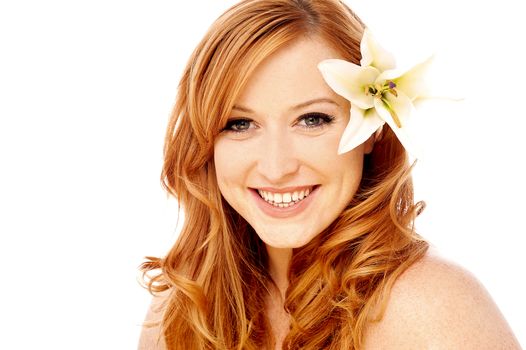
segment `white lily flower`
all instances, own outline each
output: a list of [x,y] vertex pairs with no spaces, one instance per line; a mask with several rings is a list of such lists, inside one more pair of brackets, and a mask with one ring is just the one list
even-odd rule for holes
[[330,59],[320,62],[318,66],[327,84],[337,93],[351,102],[351,117],[340,141],[338,152],[340,154],[350,151],[364,142],[381,127],[386,123],[394,132],[406,150],[414,156],[418,153],[411,141],[406,128],[414,111],[414,103],[419,99],[427,98],[428,91],[424,83],[423,77],[431,62],[431,58],[406,71],[397,70],[393,56],[382,48],[374,39],[370,32],[366,28],[361,43],[361,50],[362,58],[359,65],[340,59]]

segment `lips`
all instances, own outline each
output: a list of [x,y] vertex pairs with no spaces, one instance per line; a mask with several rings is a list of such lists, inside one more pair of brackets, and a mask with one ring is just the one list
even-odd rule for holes
[[[314,199],[319,190],[319,185],[311,186],[288,188],[280,190],[267,188],[251,189],[251,192],[258,207],[266,214],[273,217],[280,218],[292,217],[304,211]],[[303,199],[301,197],[303,191]]]

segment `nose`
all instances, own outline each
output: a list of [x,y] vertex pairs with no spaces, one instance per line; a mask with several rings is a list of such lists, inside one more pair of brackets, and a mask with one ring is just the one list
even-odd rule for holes
[[286,133],[280,132],[270,133],[261,139],[258,152],[258,161],[257,168],[260,175],[272,185],[286,185],[297,173],[301,163],[297,149],[291,139],[287,137]]

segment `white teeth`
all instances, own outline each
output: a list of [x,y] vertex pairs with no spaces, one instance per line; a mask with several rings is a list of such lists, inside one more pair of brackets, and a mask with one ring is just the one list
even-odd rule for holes
[[297,201],[299,199],[299,195],[297,191],[296,191],[294,192],[293,192],[292,196],[292,200],[295,201]]
[[311,193],[311,189],[304,189],[306,190],[283,193],[274,193],[261,190],[258,190],[258,192],[262,198],[270,204],[274,205],[276,207],[285,208],[293,205],[305,198]]

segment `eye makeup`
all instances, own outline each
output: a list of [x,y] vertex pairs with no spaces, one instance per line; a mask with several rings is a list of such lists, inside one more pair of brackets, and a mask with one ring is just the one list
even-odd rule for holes
[[307,130],[312,129],[317,129],[322,128],[330,124],[334,121],[335,117],[324,113],[317,112],[308,113],[303,115],[299,117],[297,125]]
[[[307,131],[312,130],[317,130],[326,126],[330,124],[334,121],[335,117],[324,113],[318,112],[313,112],[304,114],[297,118],[295,125]],[[226,126],[220,131],[223,132],[242,133],[246,132],[255,127],[253,126],[254,120],[247,118],[234,118],[229,120],[228,119]]]

